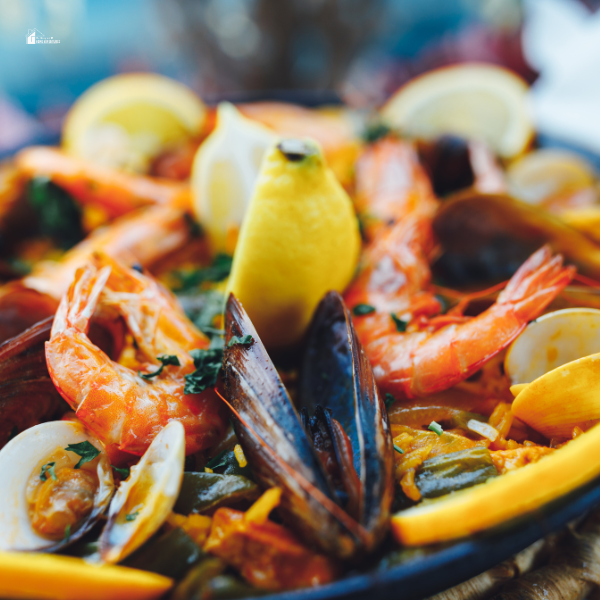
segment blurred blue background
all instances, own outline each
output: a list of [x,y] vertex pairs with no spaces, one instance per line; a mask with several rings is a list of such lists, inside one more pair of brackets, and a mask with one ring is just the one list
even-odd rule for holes
[[[66,109],[78,95],[95,82],[117,72],[155,71],[174,77],[193,87],[206,101],[258,90],[334,90],[352,105],[375,105],[411,76],[435,66],[473,59],[506,64],[531,80],[535,75],[523,62],[519,41],[521,8],[519,0],[95,0],[0,0],[0,152],[21,143],[23,137],[57,132]],[[59,44],[26,44],[28,31],[34,28],[46,37],[60,40]]]

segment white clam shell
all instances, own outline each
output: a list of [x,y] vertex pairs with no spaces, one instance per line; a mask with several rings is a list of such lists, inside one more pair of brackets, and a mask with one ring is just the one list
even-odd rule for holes
[[[2,480],[0,487],[0,551],[15,551],[54,550],[82,536],[107,506],[114,489],[113,477],[110,462],[99,441],[86,431],[81,423],[73,421],[55,421],[40,424],[24,431],[9,442],[0,452],[0,472]],[[27,485],[34,470],[43,459],[62,447],[87,441],[103,451],[98,462],[97,473],[100,484],[96,494],[93,512],[87,519],[85,524],[67,540],[59,542],[38,535],[31,526],[26,496]],[[78,463],[79,457],[73,453],[73,464]]]
[[100,539],[100,549],[102,560],[111,563],[119,562],[151,537],[163,523],[171,511],[179,493],[183,476],[185,453],[185,433],[182,423],[172,420],[155,438],[137,465],[132,467],[130,477],[120,485],[110,506],[107,524]]
[[505,361],[505,371],[513,384],[530,383],[546,373],[575,360],[594,354],[600,353],[600,310],[588,308],[575,308],[560,310],[546,314],[529,324],[508,350]]

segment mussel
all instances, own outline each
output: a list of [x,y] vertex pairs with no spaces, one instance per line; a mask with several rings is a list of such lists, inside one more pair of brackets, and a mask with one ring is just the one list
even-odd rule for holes
[[44,345],[49,338],[53,317],[49,317],[17,336],[0,345],[0,449],[15,435],[41,422],[59,416],[68,409],[50,378],[46,364]]
[[309,331],[298,391],[298,404],[302,414],[300,418],[278,374],[243,307],[231,294],[226,307],[226,345],[224,359],[226,396],[232,408],[234,428],[259,484],[264,487],[279,486],[283,491],[279,513],[287,525],[306,542],[333,556],[343,559],[352,559],[372,551],[385,534],[393,493],[393,450],[386,410],[375,383],[371,368],[355,333],[349,312],[338,292],[329,292],[317,307]]
[[595,278],[600,278],[600,247],[582,234],[542,208],[531,206],[503,194],[484,194],[472,191],[458,194],[443,204],[433,220],[434,231],[442,245],[444,252],[433,268],[435,274],[441,277],[446,285],[467,285],[508,279],[531,254],[545,244],[550,244],[553,250],[564,255],[567,261],[575,264],[580,272]]

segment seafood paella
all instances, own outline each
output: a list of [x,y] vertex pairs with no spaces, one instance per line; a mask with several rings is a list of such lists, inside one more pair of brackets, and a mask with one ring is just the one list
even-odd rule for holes
[[461,540],[531,514],[600,476],[600,395],[597,390],[600,353],[600,191],[594,170],[577,154],[538,148],[526,105],[527,84],[501,68],[478,65],[431,71],[403,87],[380,110],[367,113],[340,106],[315,109],[272,102],[207,107],[185,86],[157,75],[122,75],[97,84],[76,101],[65,119],[60,147],[27,147],[0,165],[0,474],[0,596],[29,598],[230,598],[325,585],[357,572],[378,570],[398,549],[424,549]]

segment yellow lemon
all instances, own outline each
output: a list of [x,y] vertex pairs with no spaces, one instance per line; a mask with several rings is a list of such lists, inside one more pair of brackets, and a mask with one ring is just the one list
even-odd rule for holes
[[47,554],[0,552],[0,597],[39,600],[45,599],[52,600],[102,600],[108,598],[115,600],[149,600],[161,597],[173,584],[171,579],[152,573],[124,567],[91,565],[79,558]]
[[493,65],[481,64],[468,64],[437,69],[414,79],[400,89],[383,107],[382,115],[386,121],[408,136],[427,139],[443,134],[452,134],[484,140],[503,158],[510,158],[523,152],[532,140],[534,131],[527,104],[528,87],[526,82],[510,71]]
[[288,139],[271,148],[265,157],[241,231],[233,262],[229,288],[243,304],[263,342],[270,349],[284,348],[300,341],[308,325],[315,307],[328,290],[343,291],[352,278],[359,255],[360,239],[357,219],[350,199],[324,161],[320,146],[312,140]]
[[85,92],[74,104],[68,113],[63,126],[62,143],[66,150],[78,156],[123,169],[142,172],[148,169],[150,160],[167,147],[172,146],[201,133],[205,123],[206,111],[204,104],[190,89],[178,82],[160,75],[147,73],[137,73],[113,76],[98,83]]
[[194,208],[196,216],[208,233],[213,251],[223,251],[232,254],[235,248],[240,227],[255,184],[263,157],[268,147],[276,141],[279,136],[262,125],[243,116],[231,103],[221,103],[218,108],[216,128],[198,149],[193,166],[191,179],[193,192]]

